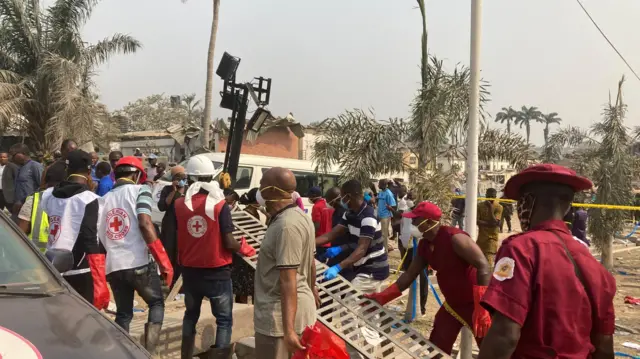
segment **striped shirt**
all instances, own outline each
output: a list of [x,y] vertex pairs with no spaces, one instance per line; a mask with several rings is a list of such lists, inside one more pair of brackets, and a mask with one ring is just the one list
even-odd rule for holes
[[381,226],[375,216],[374,208],[364,202],[358,212],[355,212],[350,210],[344,213],[340,225],[346,227],[349,233],[349,239],[348,243],[342,246],[344,250],[350,253],[357,248],[358,242],[360,238],[370,238],[371,241],[364,257],[353,265],[354,269],[357,275],[370,275],[376,280],[385,280],[389,275],[389,269],[388,258],[381,232]]

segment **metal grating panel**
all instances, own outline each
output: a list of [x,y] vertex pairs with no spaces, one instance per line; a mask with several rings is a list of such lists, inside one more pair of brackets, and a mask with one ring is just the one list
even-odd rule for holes
[[[323,281],[323,276],[328,267],[323,263],[316,261],[316,282],[323,306],[317,312],[317,319],[338,335],[357,350],[363,357],[372,359],[451,358],[394,314],[377,303],[362,297],[362,294],[341,276],[329,281]],[[234,237],[239,240],[244,235],[248,244],[256,249],[257,254],[260,250],[260,245],[266,231],[266,226],[244,211],[234,211],[232,215],[235,228]],[[367,324],[368,328],[373,328],[384,340],[376,348],[366,342],[358,330],[358,322]],[[255,269],[257,259],[257,256],[243,259]]]

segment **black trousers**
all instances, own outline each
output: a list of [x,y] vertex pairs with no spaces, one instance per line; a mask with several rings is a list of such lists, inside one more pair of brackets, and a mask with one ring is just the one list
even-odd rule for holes
[[507,223],[507,227],[510,233],[512,229],[511,224],[511,215],[504,215],[503,213],[503,215],[500,222],[500,232],[504,231],[503,230],[504,225],[505,221]]
[[92,276],[90,272],[89,272],[80,274],[64,276],[63,277],[73,288],[79,294],[93,306],[94,300],[94,290]]

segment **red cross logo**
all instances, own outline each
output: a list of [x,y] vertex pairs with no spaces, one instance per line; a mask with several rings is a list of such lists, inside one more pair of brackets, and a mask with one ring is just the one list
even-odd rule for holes
[[60,223],[62,219],[58,216],[49,216],[49,233],[48,240],[49,246],[53,245],[59,238],[60,237],[61,229]]
[[130,218],[128,214],[124,209],[119,208],[115,208],[108,211],[106,215],[106,238],[113,240],[121,240],[125,238],[129,231],[131,226],[130,223]]
[[207,222],[201,215],[196,215],[192,217],[187,221],[187,229],[190,235],[196,238],[203,237],[207,230]]
[[111,229],[115,232],[119,232],[120,228],[120,227],[123,223],[119,220],[119,217],[114,217],[114,218],[110,223],[109,225]]

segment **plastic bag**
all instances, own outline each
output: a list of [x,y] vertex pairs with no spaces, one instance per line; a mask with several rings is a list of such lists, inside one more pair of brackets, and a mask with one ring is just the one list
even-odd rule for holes
[[307,349],[298,351],[293,355],[292,359],[349,359],[349,355],[347,351],[345,343],[341,338],[319,322],[316,322],[313,326],[307,327],[302,334],[301,343]]

